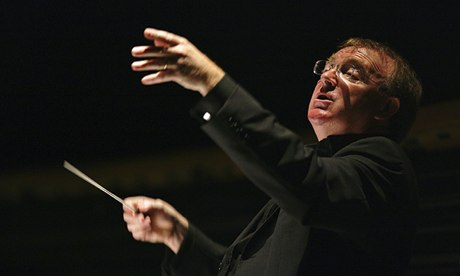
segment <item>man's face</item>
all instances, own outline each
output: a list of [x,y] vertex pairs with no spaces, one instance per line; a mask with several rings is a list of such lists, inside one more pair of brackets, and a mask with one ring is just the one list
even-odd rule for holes
[[308,118],[314,129],[319,140],[323,139],[330,135],[350,133],[365,133],[371,131],[375,122],[377,114],[384,103],[385,97],[378,92],[378,88],[391,73],[393,69],[393,60],[388,56],[366,48],[360,48],[348,47],[340,50],[331,56],[329,60],[330,66],[326,67],[327,71],[323,72],[314,90],[308,109]]

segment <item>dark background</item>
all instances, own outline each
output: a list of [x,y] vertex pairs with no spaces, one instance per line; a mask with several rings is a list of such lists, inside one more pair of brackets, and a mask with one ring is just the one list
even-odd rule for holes
[[[95,160],[102,162],[127,157],[162,154],[171,150],[209,147],[212,143],[189,116],[188,110],[200,97],[173,84],[144,87],[139,81],[143,74],[131,71],[131,47],[145,43],[142,32],[148,26],[168,30],[186,37],[221,66],[267,107],[274,112],[285,125],[301,132],[309,127],[306,118],[306,107],[317,77],[311,73],[314,62],[329,55],[340,41],[353,36],[371,38],[391,45],[414,66],[424,86],[423,106],[451,101],[458,98],[458,83],[460,10],[456,1],[419,2],[409,1],[262,1],[255,3],[228,1],[203,2],[199,1],[19,1],[3,0],[0,5],[0,69],[0,174],[52,166],[61,166],[64,159],[82,163]],[[37,200],[32,193],[20,205],[0,204],[1,215],[3,256],[0,271],[6,274],[150,274],[161,258],[163,247],[133,242],[126,232],[118,209],[113,210],[113,202],[102,195],[76,199]],[[173,203],[198,225],[223,242],[229,242],[264,202],[265,197],[249,184],[237,182],[225,186],[158,190],[145,189],[145,194],[158,194]],[[426,174],[421,180],[423,190],[427,195],[448,194],[458,190],[459,174],[443,174],[442,170],[457,171],[458,158],[456,154],[416,152],[412,154],[419,172]],[[431,241],[438,232],[427,230],[419,238],[421,242],[417,252],[424,256],[442,248],[451,248],[442,261],[418,257],[415,271],[429,271],[430,265],[458,272],[458,235],[443,233],[444,240]],[[458,206],[447,209],[426,209],[425,227],[431,224],[458,226]],[[244,189],[248,192],[234,204],[237,191]],[[445,160],[428,173],[432,160]]]
[[231,2],[153,1],[2,1],[1,12],[2,16],[0,120],[1,138],[0,170],[46,163],[59,163],[65,158],[80,160],[147,153],[168,148],[186,147],[209,143],[189,117],[188,110],[199,97],[194,93],[187,93],[176,85],[168,84],[155,87],[143,87],[139,81],[143,74],[132,72],[130,51],[133,46],[144,44],[143,29],[148,26],[169,30],[187,37],[279,116],[282,122],[295,129],[309,128],[304,115],[316,78],[311,72],[314,61],[329,56],[338,43],[351,36],[365,37],[388,43],[408,59],[419,74],[425,87],[424,104],[448,100],[457,97],[459,53],[459,31],[458,9],[455,1],[442,1],[432,4],[403,1],[397,4],[390,1],[349,2],[345,1],[271,1],[254,4]]

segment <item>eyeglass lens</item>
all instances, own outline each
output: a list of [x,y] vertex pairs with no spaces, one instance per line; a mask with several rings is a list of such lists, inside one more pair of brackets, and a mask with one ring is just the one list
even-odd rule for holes
[[353,83],[361,82],[362,78],[360,72],[351,64],[340,65],[335,65],[325,60],[320,60],[315,63],[313,70],[313,73],[317,75],[321,75],[325,72],[330,70],[335,67],[337,76],[339,76]]

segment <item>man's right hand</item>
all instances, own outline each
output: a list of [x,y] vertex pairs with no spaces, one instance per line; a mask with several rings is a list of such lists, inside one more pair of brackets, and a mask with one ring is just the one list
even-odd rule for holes
[[155,199],[142,196],[138,196],[136,197],[129,197],[124,200],[127,204],[137,209],[139,212],[135,213],[127,207],[123,207],[124,212],[123,217],[127,225],[129,232],[131,232],[134,239],[141,241],[153,243],[162,243],[169,247],[176,255],[188,230],[189,224],[188,220],[184,217],[168,203],[160,199]]

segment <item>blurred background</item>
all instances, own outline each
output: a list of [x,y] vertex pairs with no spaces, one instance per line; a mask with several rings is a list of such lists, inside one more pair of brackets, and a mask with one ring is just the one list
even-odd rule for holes
[[231,242],[268,198],[248,182],[236,167],[201,131],[197,123],[190,118],[188,111],[200,97],[173,84],[144,87],[139,81],[143,74],[131,71],[131,47],[145,44],[142,31],[148,26],[168,30],[186,37],[221,66],[285,124],[309,142],[315,141],[306,118],[306,107],[317,78],[312,73],[313,62],[328,56],[342,40],[354,36],[365,37],[388,43],[410,62],[418,73],[425,90],[418,120],[404,145],[413,161],[419,177],[421,200],[420,224],[409,275],[458,275],[460,271],[460,99],[458,95],[459,33],[460,23],[456,1],[419,2],[411,1],[262,1],[256,2],[216,1],[207,2],[143,0],[135,1],[21,1],[3,0],[0,4],[1,55],[0,62],[0,275],[48,275],[53,274],[82,275],[105,274],[151,275],[156,273],[165,249],[159,245],[143,244],[132,239],[123,222],[121,205],[62,168],[65,159],[121,197],[140,194],[164,198],[213,238],[225,244]]

